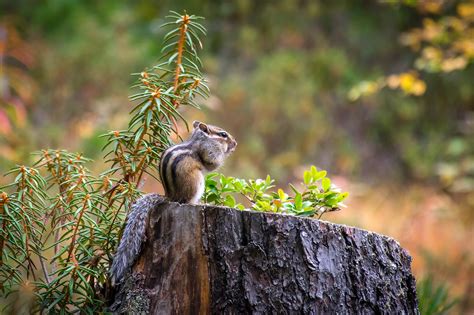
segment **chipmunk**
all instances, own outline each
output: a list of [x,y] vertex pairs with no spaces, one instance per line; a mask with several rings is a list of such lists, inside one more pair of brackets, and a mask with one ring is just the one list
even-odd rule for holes
[[147,216],[150,210],[167,200],[182,203],[198,203],[204,191],[205,186],[204,179],[204,173],[218,169],[224,162],[225,158],[235,150],[237,143],[233,137],[223,129],[194,120],[192,134],[188,140],[176,145],[172,146],[162,153],[160,164],[160,177],[165,190],[165,197],[157,194],[147,194],[137,200],[133,203],[121,241],[117,249],[110,271],[112,285],[121,282],[124,275],[133,264],[139,253],[145,237],[145,229]]

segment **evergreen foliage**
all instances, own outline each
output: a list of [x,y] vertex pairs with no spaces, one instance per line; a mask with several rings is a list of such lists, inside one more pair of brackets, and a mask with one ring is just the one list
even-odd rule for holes
[[140,195],[139,186],[145,173],[156,177],[156,169],[161,152],[170,145],[170,137],[172,133],[178,134],[177,119],[183,119],[177,110],[181,105],[196,106],[196,96],[207,97],[208,89],[199,68],[200,61],[196,51],[201,47],[200,36],[205,35],[205,28],[199,24],[200,17],[172,12],[164,26],[171,29],[164,39],[166,43],[159,64],[139,74],[136,87],[137,93],[130,98],[138,103],[132,110],[129,124],[126,130],[112,131],[105,135],[107,143],[103,150],[110,166],[108,170],[98,175],[91,174],[86,165],[89,160],[79,154],[60,150],[46,150],[36,153],[38,158],[33,167],[19,166],[10,171],[15,177],[13,182],[1,188],[0,209],[0,290],[12,302],[6,307],[11,311],[18,311],[19,303],[29,291],[31,305],[21,306],[29,311],[40,311],[48,313],[75,313],[79,310],[85,313],[94,313],[102,310],[105,290],[108,279],[107,271],[113,256],[130,204]]

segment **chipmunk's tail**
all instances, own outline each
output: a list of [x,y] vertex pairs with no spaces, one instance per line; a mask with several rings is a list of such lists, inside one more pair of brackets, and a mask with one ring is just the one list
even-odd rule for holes
[[138,199],[132,204],[130,213],[127,218],[127,222],[119,245],[115,255],[109,272],[113,286],[121,282],[124,276],[130,269],[133,265],[137,257],[146,238],[145,229],[147,222],[147,218],[149,211],[161,203],[166,199],[162,196],[157,194],[147,194]]

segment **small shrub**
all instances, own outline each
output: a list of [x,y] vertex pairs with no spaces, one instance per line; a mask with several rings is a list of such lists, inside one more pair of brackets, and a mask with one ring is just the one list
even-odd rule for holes
[[247,180],[231,177],[227,177],[221,174],[215,173],[208,174],[206,178],[206,188],[203,199],[206,203],[234,207],[243,210],[245,206],[237,202],[235,197],[240,195],[248,201],[252,210],[313,217],[317,216],[320,217],[326,212],[338,210],[344,206],[343,201],[347,196],[348,192],[341,192],[339,188],[332,184],[330,179],[326,176],[327,172],[323,170],[319,170],[314,166],[310,166],[312,167],[304,172],[304,179],[303,188],[299,190],[294,186],[290,184],[291,192],[291,196],[280,188],[276,191],[270,191],[274,186],[274,180],[268,175],[265,179]]

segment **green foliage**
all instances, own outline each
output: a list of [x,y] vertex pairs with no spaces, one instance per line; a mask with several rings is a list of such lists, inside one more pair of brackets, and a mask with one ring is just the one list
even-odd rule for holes
[[17,304],[23,304],[25,291],[36,297],[35,303],[26,306],[27,312],[57,313],[97,313],[102,311],[108,279],[107,272],[130,205],[140,194],[138,188],[145,173],[155,177],[154,169],[158,164],[158,159],[162,151],[170,145],[170,137],[172,133],[178,134],[176,119],[183,119],[177,110],[180,105],[196,106],[195,97],[207,97],[208,90],[200,70],[197,49],[202,46],[199,36],[205,34],[205,29],[198,22],[200,17],[172,12],[164,26],[172,29],[166,34],[160,63],[151,69],[140,73],[136,87],[137,93],[130,98],[139,103],[133,108],[127,130],[112,131],[103,136],[107,142],[103,149],[109,169],[98,175],[93,175],[85,165],[91,161],[78,154],[60,150],[46,150],[36,153],[37,158],[34,167],[19,166],[7,173],[14,178],[13,182],[0,188],[0,293],[10,299],[6,308],[13,312]]
[[458,301],[450,297],[448,288],[443,284],[436,284],[430,275],[418,281],[417,291],[420,313],[423,315],[434,315],[447,314],[450,309],[455,306]]
[[247,180],[229,177],[216,173],[211,173],[206,176],[206,187],[203,199],[206,203],[210,203],[218,205],[223,205],[240,209],[245,209],[244,205],[236,202],[236,196],[243,196],[250,204],[251,210],[280,213],[302,216],[321,217],[325,212],[339,210],[344,206],[343,201],[347,196],[348,192],[342,192],[335,185],[331,184],[331,180],[326,175],[326,171],[317,169],[314,165],[304,172],[304,182],[300,190],[290,184],[292,197],[281,189],[273,192],[269,190],[274,187],[274,180],[268,175],[265,180],[261,179],[253,180]]
[[129,182],[134,180],[140,182],[144,173],[153,176],[153,172],[147,166],[157,167],[159,158],[164,150],[171,144],[169,139],[172,133],[178,134],[176,120],[181,119],[185,124],[186,122],[178,111],[179,105],[188,105],[196,107],[195,96],[206,98],[209,90],[198,66],[202,63],[197,55],[197,48],[202,46],[199,35],[205,35],[205,29],[196,21],[202,18],[174,13],[167,17],[173,21],[164,24],[163,27],[174,26],[165,36],[160,62],[151,69],[137,74],[139,80],[133,87],[137,89],[137,93],[131,96],[131,101],[139,101],[137,105],[131,111],[132,116],[127,130],[113,131],[106,135],[108,142],[105,148],[111,148],[109,154],[113,152],[113,157],[107,161],[112,161],[112,167],[106,174],[121,173],[125,181]]

